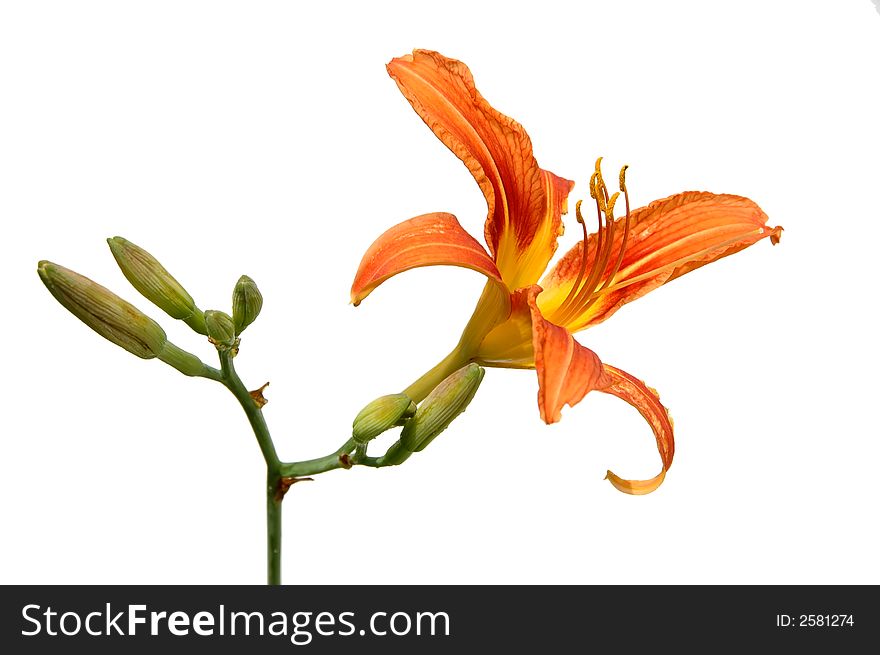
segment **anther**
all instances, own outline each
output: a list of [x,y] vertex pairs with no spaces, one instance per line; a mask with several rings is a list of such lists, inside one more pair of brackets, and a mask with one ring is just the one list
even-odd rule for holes
[[576,221],[582,225],[585,225],[585,220],[581,212],[582,200],[579,199],[576,203]]
[[[624,257],[631,225],[631,220],[630,207],[627,188],[625,181],[625,172],[629,165],[624,165],[621,170],[619,176],[620,187],[625,199],[625,207],[626,211],[624,225],[624,231],[616,261],[610,273],[603,284],[596,292],[596,294],[608,288],[612,283],[620,268]],[[586,303],[585,309],[589,308],[596,300],[598,296],[595,296]],[[616,199],[619,195],[617,192],[614,197]]]
[[615,192],[611,198],[607,201],[605,210],[606,216],[606,221],[610,222],[614,220],[613,212],[615,204],[619,196],[619,192]]

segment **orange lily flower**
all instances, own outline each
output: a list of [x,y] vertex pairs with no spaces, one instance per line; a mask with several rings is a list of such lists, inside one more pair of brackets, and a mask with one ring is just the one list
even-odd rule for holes
[[[484,233],[488,251],[448,213],[433,213],[415,217],[388,230],[367,249],[356,275],[350,295],[355,306],[390,276],[417,267],[443,264],[466,267],[483,273],[489,280],[455,350],[404,392],[418,403],[450,373],[471,361],[487,366],[536,369],[538,377],[538,405],[542,419],[548,423],[559,421],[563,405],[574,406],[592,389],[618,396],[636,408],[653,429],[662,462],[662,471],[650,480],[625,480],[608,470],[608,479],[618,489],[629,494],[648,494],[661,484],[674,456],[673,424],[656,391],[632,375],[601,362],[597,355],[574,340],[572,334],[607,319],[621,306],[690,271],[749,246],[767,237],[777,244],[782,228],[768,228],[764,212],[749,198],[700,192],[680,193],[631,211],[623,168],[620,174],[620,193],[609,194],[597,162],[589,190],[597,206],[598,230],[589,236],[578,202],[577,217],[585,237],[541,280],[563,230],[562,219],[573,183],[537,166],[528,135],[519,123],[492,108],[477,90],[467,65],[434,52],[419,50],[390,62],[386,68],[408,101],[433,132],[468,167],[489,204]],[[614,207],[622,192],[626,206],[625,217],[614,219]]]

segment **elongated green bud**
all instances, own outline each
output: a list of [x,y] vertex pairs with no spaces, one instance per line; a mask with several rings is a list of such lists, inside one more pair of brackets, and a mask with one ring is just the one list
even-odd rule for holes
[[400,393],[380,397],[372,401],[361,410],[354,420],[352,435],[353,439],[360,444],[365,444],[390,428],[401,425],[401,421],[411,417],[416,411],[416,405],[407,395]]
[[199,333],[206,334],[203,315],[190,295],[170,273],[147,251],[119,236],[108,239],[109,247],[121,270],[130,283],[146,298],[174,318],[184,321]]
[[99,284],[71,270],[48,261],[41,261],[38,265],[38,272],[43,282],[58,302],[101,336],[139,357],[148,359],[156,357],[166,343],[166,334],[158,324],[129,303]]
[[261,310],[263,303],[263,298],[255,282],[250,277],[242,275],[238,281],[233,291],[233,317],[236,333],[241,334],[249,325],[255,321]]
[[221,345],[232,346],[235,341],[235,328],[233,320],[229,315],[221,311],[215,310],[209,310],[204,313],[208,336],[214,343]]
[[464,411],[474,396],[484,376],[485,370],[475,363],[471,363],[451,374],[432,391],[419,406],[414,416],[405,424],[399,441],[404,450],[417,453],[422,450],[438,435],[450,425],[452,421]]
[[383,466],[389,466],[402,464],[405,461],[412,455],[412,451],[406,449],[399,439],[392,445],[384,455],[380,458],[382,462]]
[[160,360],[173,367],[185,375],[190,376],[197,376],[202,374],[207,368],[203,362],[196,356],[188,352],[181,349],[169,341],[167,341],[157,355]]

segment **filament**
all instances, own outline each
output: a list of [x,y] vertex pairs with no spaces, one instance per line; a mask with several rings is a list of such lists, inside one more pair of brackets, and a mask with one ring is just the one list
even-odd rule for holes
[[[590,179],[590,195],[596,204],[597,218],[596,247],[592,265],[587,273],[588,245],[589,239],[585,222],[580,211],[581,201],[577,202],[576,211],[578,222],[582,225],[584,234],[580,269],[574,283],[563,301],[554,313],[554,321],[560,324],[564,324],[574,317],[581,314],[594,304],[600,293],[611,284],[622,264],[630,229],[630,205],[625,180],[626,165],[622,168],[619,177],[620,191],[610,196],[600,169],[602,158],[596,160],[595,170]],[[624,231],[620,247],[609,274],[604,276],[614,248],[614,236],[618,228],[613,215],[615,203],[623,192],[626,206],[626,216],[624,222]]]

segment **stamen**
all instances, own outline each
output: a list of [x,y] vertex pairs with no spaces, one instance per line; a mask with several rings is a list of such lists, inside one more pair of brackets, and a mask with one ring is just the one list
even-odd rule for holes
[[[597,169],[590,178],[590,194],[596,203],[597,214],[596,253],[590,272],[585,281],[581,287],[582,274],[579,276],[564,300],[554,314],[554,319],[558,316],[567,317],[576,309],[578,300],[589,295],[595,288],[596,283],[601,273],[602,260],[608,258],[603,256],[610,241],[606,234],[608,226],[606,215],[606,222],[603,226],[604,208],[606,204],[607,193],[604,189],[604,182],[598,167],[601,161],[601,156],[597,161]],[[585,231],[581,270],[586,273],[587,249],[588,237]]]
[[[596,170],[590,178],[590,196],[596,201],[598,222],[595,256],[587,280],[582,280],[586,271],[587,249],[587,237],[586,228],[579,211],[581,202],[577,202],[578,220],[584,227],[584,245],[582,255],[581,268],[574,284],[554,315],[555,322],[563,325],[576,316],[588,310],[612,283],[622,264],[629,235],[631,220],[629,199],[625,179],[626,166],[622,167],[619,176],[620,192],[616,192],[610,197],[600,169],[601,157],[596,161]],[[617,227],[615,223],[613,211],[621,192],[624,196],[626,208],[623,235],[616,259],[608,275],[604,275],[614,244],[614,237]]]
[[[597,221],[596,254],[588,277],[584,285],[584,289],[591,288],[590,285],[594,285],[594,280],[597,264],[601,257],[606,239],[605,239],[607,224],[603,225],[603,213],[602,206],[604,203],[604,197],[600,194],[601,188],[601,171],[594,174],[591,179],[594,183],[594,187],[591,193],[592,197],[595,198],[597,207]],[[582,288],[571,301],[575,301],[581,294]]]
[[[578,275],[575,282],[558,309],[557,313],[566,310],[579,294],[583,277],[586,272],[586,265],[588,257],[588,233],[585,220],[581,212],[582,201],[578,200],[576,204],[576,215],[577,221],[581,224],[583,232],[583,242],[581,257],[581,264]],[[596,176],[595,174],[591,177],[590,184],[590,193],[592,198],[596,200],[597,204],[598,231],[597,232],[597,256],[601,251],[603,226],[602,225],[602,214],[598,207],[598,201],[595,184]]]
[[564,304],[570,300],[574,295],[579,287],[586,269],[588,241],[588,235],[586,223],[581,212],[582,200],[578,200],[576,204],[576,221],[581,224],[583,232],[583,243],[580,269],[575,282],[572,288],[563,303]]
[[[631,222],[630,205],[625,180],[625,175],[628,165],[624,165],[621,170],[619,176],[619,184],[621,192],[624,194],[626,211],[624,227],[624,231],[617,259],[610,273],[601,287],[595,293],[599,293],[611,284],[620,268],[625,253]],[[598,295],[594,295],[587,303],[584,308],[585,312],[598,299]],[[615,198],[620,194],[616,193]]]

